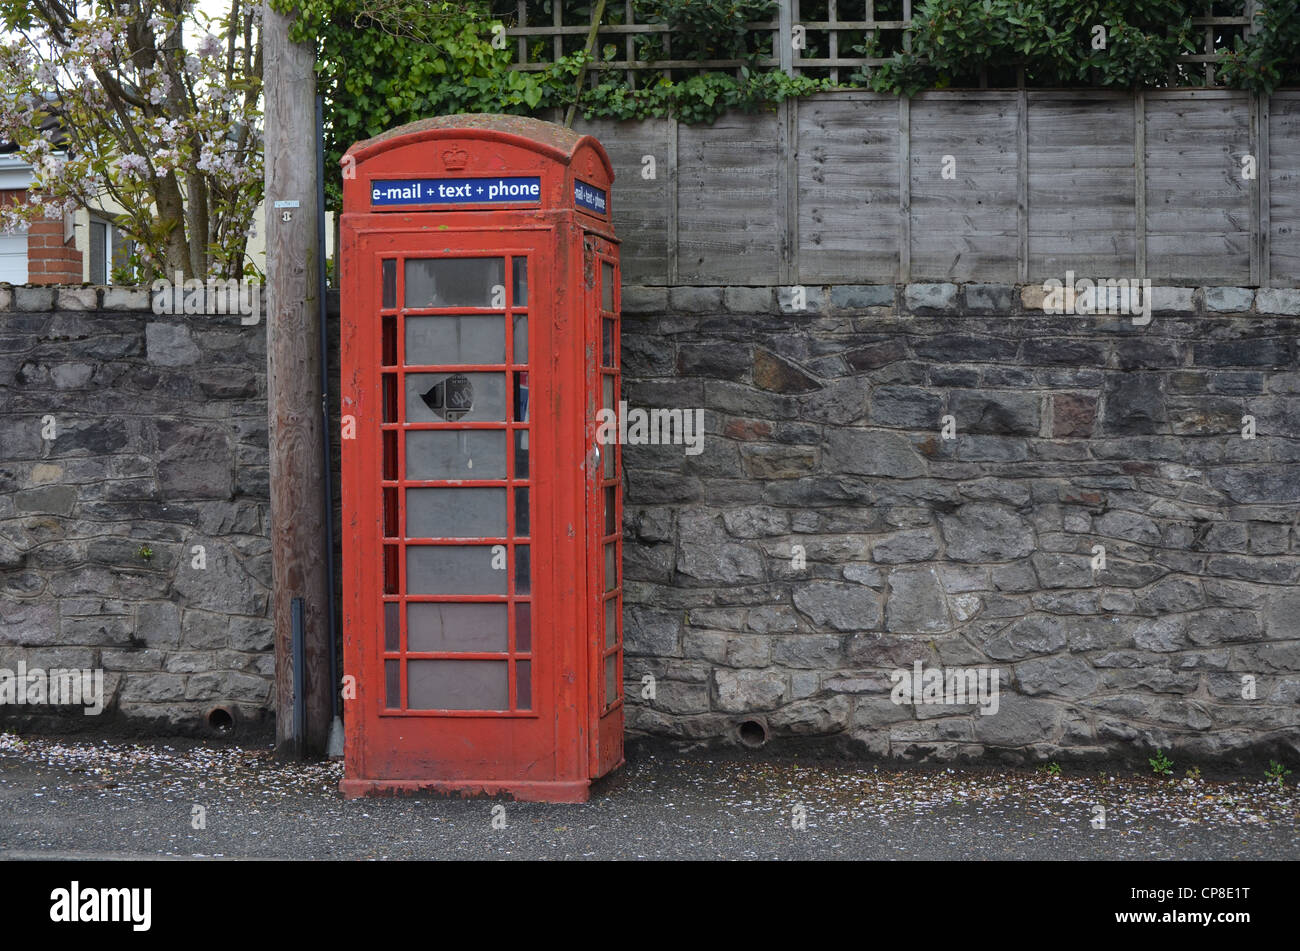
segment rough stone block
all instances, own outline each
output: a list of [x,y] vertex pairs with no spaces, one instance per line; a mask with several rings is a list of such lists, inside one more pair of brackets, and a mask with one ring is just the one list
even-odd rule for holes
[[723,306],[723,287],[701,287],[679,286],[668,289],[670,310],[687,315],[704,315],[721,313]]
[[151,310],[150,293],[148,288],[142,287],[106,287],[103,291],[102,308],[107,311],[132,311],[147,312]]
[[[777,297],[778,309],[782,314],[798,316],[805,315],[816,315],[822,313],[826,310],[825,288],[820,286],[794,285],[787,287],[777,288]],[[796,288],[802,288],[803,307],[795,307],[798,302],[796,293]]]
[[1220,286],[1204,288],[1204,295],[1205,307],[1208,312],[1223,313],[1246,313],[1250,311],[1255,298],[1255,292],[1253,288]]
[[773,311],[773,289],[769,287],[745,287],[735,286],[724,288],[724,304],[726,309],[733,313],[769,315]]
[[776,709],[786,697],[787,687],[785,675],[773,669],[754,670],[750,669],[737,670],[717,669],[713,671],[713,687],[718,710],[731,713],[746,713]]
[[942,314],[956,313],[958,306],[958,288],[956,284],[948,283],[913,283],[906,286],[904,298],[906,309],[913,314]]
[[651,313],[662,313],[668,309],[668,288],[656,286],[625,285],[621,290],[621,298],[622,314],[631,315]]
[[860,309],[879,306],[894,306],[896,302],[896,285],[890,284],[881,285],[833,285],[830,290],[832,307],[839,309]]
[[964,286],[966,309],[970,314],[990,314],[1007,315],[1011,314],[1015,297],[1015,288],[1009,285],[972,283]]
[[1292,316],[1300,315],[1300,289],[1278,288],[1260,288],[1255,295],[1255,305],[1256,311],[1262,314],[1272,314]]
[[146,351],[149,362],[156,365],[169,367],[188,366],[198,363],[201,357],[201,352],[195,343],[188,327],[182,324],[156,321],[148,324],[146,328]]
[[51,287],[14,287],[13,292],[14,297],[13,309],[22,312],[35,312],[48,311],[53,308],[55,297],[55,289]]
[[951,618],[936,571],[931,565],[893,569],[889,576],[889,588],[885,612],[885,628],[892,633],[939,633],[949,630],[952,624]]
[[794,605],[816,625],[846,632],[866,631],[878,629],[881,619],[881,610],[878,596],[872,589],[859,584],[823,581],[813,581],[795,588],[793,596]]
[[81,311],[93,311],[99,308],[99,289],[95,287],[59,287],[56,293],[56,308],[60,310]]
[[1150,289],[1152,313],[1195,313],[1194,288],[1173,286],[1154,286]]

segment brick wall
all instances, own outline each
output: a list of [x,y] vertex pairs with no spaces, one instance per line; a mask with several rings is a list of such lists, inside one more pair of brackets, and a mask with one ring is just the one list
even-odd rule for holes
[[82,252],[76,249],[74,241],[64,242],[64,227],[62,219],[45,219],[32,222],[28,232],[28,284],[37,285],[80,284],[83,276]]
[[[64,241],[64,226],[62,218],[36,220],[28,226],[28,284],[44,286],[66,284],[80,284],[83,279],[83,265],[82,252],[75,247],[75,241]],[[25,202],[27,198],[26,190],[1,190],[0,195],[0,204]]]

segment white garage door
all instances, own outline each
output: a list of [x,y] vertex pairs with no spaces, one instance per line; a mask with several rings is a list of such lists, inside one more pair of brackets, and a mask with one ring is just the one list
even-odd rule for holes
[[15,234],[0,234],[0,282],[7,282],[13,284],[26,284],[28,279],[27,254],[28,250],[26,232]]

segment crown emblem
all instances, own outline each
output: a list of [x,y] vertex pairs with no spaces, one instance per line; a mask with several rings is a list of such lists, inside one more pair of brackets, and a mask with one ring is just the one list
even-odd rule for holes
[[468,154],[464,149],[458,148],[445,150],[442,154],[442,160],[445,167],[449,170],[459,170],[466,167],[468,160]]

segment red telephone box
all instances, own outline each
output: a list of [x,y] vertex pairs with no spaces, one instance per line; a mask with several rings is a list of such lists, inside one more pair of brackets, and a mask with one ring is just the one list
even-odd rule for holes
[[346,155],[341,240],[342,491],[345,673],[355,676],[356,696],[346,707],[345,796],[428,790],[466,795],[504,793],[523,800],[585,801],[590,781],[623,762],[620,446],[596,444],[599,409],[617,410],[619,389],[619,261],[610,216],[611,164],[597,140],[533,118],[462,114],[412,123],[353,146]]

